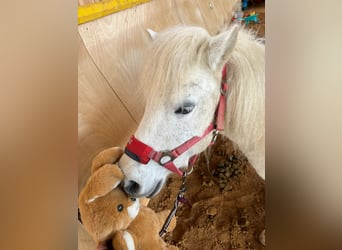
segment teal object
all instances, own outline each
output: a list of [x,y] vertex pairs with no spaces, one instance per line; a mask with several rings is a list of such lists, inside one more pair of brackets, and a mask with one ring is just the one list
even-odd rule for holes
[[259,22],[258,15],[259,14],[255,14],[255,15],[248,16],[244,18],[243,18],[246,25],[248,25],[250,21],[251,22],[257,23]]

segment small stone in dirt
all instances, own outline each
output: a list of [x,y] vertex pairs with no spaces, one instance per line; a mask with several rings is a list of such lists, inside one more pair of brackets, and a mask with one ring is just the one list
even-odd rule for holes
[[243,217],[242,217],[238,219],[238,224],[242,227],[248,226],[249,223],[247,219]]
[[225,187],[225,190],[229,191],[233,190],[233,186],[229,184],[228,183]]
[[230,240],[230,236],[228,232],[224,233],[223,233],[218,236],[218,238],[221,242],[222,243],[228,243]]
[[259,240],[262,245],[265,246],[265,230],[264,230],[260,233],[259,238]]
[[218,168],[224,168],[224,161],[220,161],[217,165]]
[[218,151],[218,155],[223,156],[226,154],[224,150],[223,150],[219,152]]
[[203,181],[202,184],[203,187],[207,187],[208,185],[209,184],[205,181]]
[[207,215],[211,216],[215,216],[217,213],[217,208],[215,207],[209,207],[206,212]]

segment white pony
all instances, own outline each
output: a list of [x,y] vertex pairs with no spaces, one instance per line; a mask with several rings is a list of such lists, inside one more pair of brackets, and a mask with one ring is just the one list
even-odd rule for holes
[[130,195],[137,197],[145,196],[151,197],[158,193],[163,186],[170,171],[161,165],[163,161],[173,160],[172,164],[177,168],[186,167],[191,156],[198,154],[206,149],[212,140],[212,133],[203,134],[213,120],[220,97],[221,79],[222,68],[227,64],[227,82],[229,86],[226,103],[224,131],[221,133],[232,140],[242,150],[261,177],[265,178],[265,85],[265,47],[262,40],[258,39],[249,31],[233,26],[226,31],[214,36],[210,36],[207,31],[200,27],[180,26],[159,33],[149,32],[153,40],[149,49],[139,81],[145,91],[146,99],[145,113],[136,131],[134,139],[142,155],[150,146],[157,154],[175,148],[194,137],[203,137],[200,141],[187,149],[174,159],[169,155],[161,161],[150,159],[142,160],[136,155],[128,150],[119,163],[126,177],[124,181],[124,190]]

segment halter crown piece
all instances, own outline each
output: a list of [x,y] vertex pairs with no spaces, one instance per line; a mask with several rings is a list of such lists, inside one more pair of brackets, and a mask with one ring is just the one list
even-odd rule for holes
[[[220,93],[220,98],[216,109],[214,122],[213,120],[206,129],[201,136],[195,136],[191,138],[182,144],[175,148],[171,150],[157,151],[148,145],[139,140],[133,135],[131,137],[126,146],[125,151],[126,155],[136,161],[146,165],[151,159],[158,163],[158,164],[179,175],[183,177],[184,173],[176,167],[173,161],[179,156],[205,137],[210,133],[213,132],[213,136],[211,144],[215,142],[218,132],[224,130],[224,119],[226,104],[226,98],[228,87],[226,80],[226,64],[222,71],[222,79]],[[189,165],[193,164],[197,158],[196,155],[189,159]]]

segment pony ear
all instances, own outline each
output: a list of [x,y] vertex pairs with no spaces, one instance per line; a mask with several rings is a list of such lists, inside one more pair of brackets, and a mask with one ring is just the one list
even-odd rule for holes
[[152,40],[155,40],[156,36],[157,38],[158,33],[150,29],[145,30],[147,31],[149,35]]
[[223,66],[227,61],[233,50],[235,46],[237,41],[238,31],[239,27],[238,26],[234,26],[233,28],[216,36],[212,37],[209,43],[209,64],[210,66],[214,71],[221,70]]
[[87,203],[91,203],[98,198],[104,196],[114,189],[120,184],[121,180],[123,180],[124,176],[120,168],[116,165],[110,164],[106,164],[95,172],[89,179],[84,190],[85,199]]

